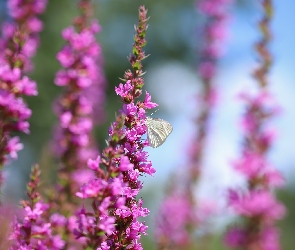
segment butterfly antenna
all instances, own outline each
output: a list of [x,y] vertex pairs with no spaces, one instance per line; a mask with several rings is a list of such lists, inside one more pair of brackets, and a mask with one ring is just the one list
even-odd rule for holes
[[158,111],[160,110],[158,109],[156,110],[152,113],[151,113],[150,117],[151,116]]

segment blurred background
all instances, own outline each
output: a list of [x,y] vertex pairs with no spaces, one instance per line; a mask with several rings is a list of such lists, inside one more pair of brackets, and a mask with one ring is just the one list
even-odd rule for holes
[[[175,128],[164,145],[156,149],[148,149],[154,167],[157,171],[154,177],[143,177],[144,188],[141,194],[145,201],[145,206],[151,210],[150,216],[146,219],[149,226],[148,236],[142,237],[145,249],[155,249],[154,240],[154,219],[168,181],[172,172],[183,167],[187,159],[186,153],[194,128],[193,120],[198,110],[195,99],[201,85],[196,72],[198,34],[197,30],[199,18],[195,8],[195,1],[189,0],[96,0],[95,5],[95,14],[102,27],[102,32],[97,36],[104,54],[105,72],[107,81],[106,117],[105,123],[96,129],[96,136],[100,147],[104,147],[108,127],[121,105],[113,87],[121,83],[119,79],[130,66],[127,57],[130,53],[133,42],[134,26],[137,22],[139,5],[145,5],[149,11],[150,18],[147,39],[146,54],[151,54],[144,62],[146,84],[145,88],[152,94],[153,100],[158,103],[160,110],[153,116],[168,120]],[[260,38],[255,24],[260,17],[259,0],[241,0],[235,2],[231,10],[228,30],[229,36],[224,45],[224,54],[220,61],[215,83],[218,90],[218,101],[211,120],[206,158],[200,182],[196,191],[200,200],[215,203],[217,207],[225,207],[225,194],[228,187],[236,187],[242,180],[240,176],[232,171],[230,161],[238,157],[242,139],[239,122],[244,106],[236,96],[243,90],[250,91],[256,85],[251,75],[256,64],[256,56],[252,45]],[[4,169],[8,179],[3,189],[5,200],[16,203],[25,196],[25,187],[32,163],[40,163],[43,170],[44,181],[50,181],[51,173],[49,141],[52,137],[52,127],[56,121],[52,108],[53,101],[59,96],[61,89],[53,84],[53,80],[56,72],[60,67],[55,56],[64,43],[60,34],[65,27],[69,26],[77,13],[75,0],[50,0],[46,13],[42,18],[44,22],[44,30],[41,34],[41,46],[34,60],[35,69],[31,76],[38,84],[39,96],[26,99],[33,112],[31,120],[31,135],[20,135],[25,147],[20,153],[18,159]],[[278,133],[277,139],[269,156],[274,165],[278,167],[286,178],[286,187],[278,193],[279,198],[287,205],[288,214],[280,224],[282,231],[282,245],[284,250],[293,250],[295,243],[294,233],[295,229],[295,148],[292,144],[295,140],[295,69],[294,51],[295,34],[292,30],[292,25],[295,21],[295,2],[291,0],[281,1],[274,1],[275,12],[272,27],[274,40],[270,48],[274,56],[274,64],[269,77],[272,91],[275,95],[283,112],[272,122]],[[222,242],[222,232],[232,218],[217,211],[212,220],[212,227],[205,249],[225,249]],[[6,1],[1,0],[0,5],[0,21],[7,19]]]

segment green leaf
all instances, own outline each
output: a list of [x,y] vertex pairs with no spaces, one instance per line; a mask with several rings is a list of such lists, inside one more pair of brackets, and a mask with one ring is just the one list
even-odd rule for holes
[[139,70],[141,65],[140,66],[140,62],[138,60],[135,64],[134,62],[133,68],[136,70]]
[[110,177],[111,175],[111,178],[114,178],[118,176],[118,173],[111,173]]
[[144,85],[145,84],[137,84],[136,87],[136,89],[142,89]]
[[106,234],[104,233],[106,232],[103,231],[99,232],[96,234],[98,236],[102,236]]
[[133,47],[132,53],[135,55],[138,55],[139,53],[137,49],[138,48]]
[[117,142],[119,141],[119,138],[117,134],[114,134],[112,137],[112,141]]

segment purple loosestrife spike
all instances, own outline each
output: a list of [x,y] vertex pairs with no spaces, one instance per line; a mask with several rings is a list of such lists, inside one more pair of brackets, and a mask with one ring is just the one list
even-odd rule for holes
[[140,241],[141,235],[146,235],[147,227],[144,222],[139,222],[138,219],[149,215],[149,210],[143,207],[143,200],[137,199],[137,195],[141,189],[143,184],[138,177],[145,174],[152,175],[156,172],[151,163],[147,158],[148,156],[144,149],[148,145],[148,141],[142,141],[141,137],[147,132],[145,111],[158,105],[151,102],[151,96],[147,93],[144,103],[137,99],[141,94],[144,83],[142,67],[142,61],[145,57],[143,49],[146,43],[145,36],[147,25],[147,11],[143,6],[139,8],[139,22],[136,28],[136,34],[134,38],[133,53],[130,57],[130,60],[133,70],[126,70],[124,77],[125,84],[121,83],[115,89],[116,93],[121,97],[123,104],[122,109],[116,117],[116,121],[112,123],[109,129],[109,137],[107,145],[100,156],[93,160],[88,160],[88,167],[93,170],[95,174],[95,178],[82,186],[77,196],[84,199],[90,199],[92,202],[92,210],[88,211],[84,207],[77,213],[78,221],[78,226],[75,231],[76,238],[83,238],[85,242],[84,247],[98,250],[111,249],[142,249]]
[[23,75],[32,69],[32,64],[31,59],[36,52],[39,42],[39,34],[43,27],[42,22],[38,19],[38,15],[42,14],[46,8],[47,0],[35,0],[31,1],[23,0],[7,0],[8,10],[13,21],[4,23],[2,27],[2,36],[0,39],[0,48],[1,52],[0,59],[0,145],[0,189],[2,181],[2,170],[3,166],[7,161],[9,156],[14,159],[17,158],[17,152],[23,148],[22,144],[19,142],[19,138],[12,135],[16,132],[20,132],[29,133],[29,124],[27,120],[31,117],[31,111],[23,100],[22,96],[34,96],[38,94],[36,84],[33,80]]
[[[97,20],[93,19],[93,6],[89,0],[80,0],[78,4],[80,15],[74,19],[74,25],[66,28],[62,32],[62,36],[66,43],[57,55],[57,58],[63,68],[57,72],[55,79],[55,85],[63,87],[64,91],[58,100],[55,106],[55,112],[59,119],[59,123],[54,133],[54,149],[55,154],[59,159],[60,165],[57,190],[53,193],[51,198],[52,206],[51,213],[56,212],[56,208],[66,221],[64,224],[63,235],[67,242],[66,247],[71,247],[77,244],[71,236],[73,216],[80,201],[75,195],[81,185],[91,180],[94,176],[92,171],[86,167],[87,160],[96,156],[98,153],[92,136],[94,123],[101,123],[104,119],[104,99],[105,81],[102,66],[102,56],[100,44],[96,40],[95,35],[101,30]],[[91,183],[94,185],[98,183]]]
[[[218,60],[221,56],[221,51],[224,44],[228,15],[227,13],[232,3],[232,0],[199,0],[197,3],[197,9],[202,17],[201,38],[199,40],[198,47],[200,58],[197,66],[197,70],[201,79],[202,91],[199,96],[197,104],[199,112],[196,119],[196,133],[192,138],[190,149],[188,151],[189,160],[186,166],[186,172],[181,174],[179,173],[174,174],[173,180],[168,189],[166,197],[161,205],[157,222],[156,234],[158,249],[193,249],[197,248],[197,243],[195,239],[196,230],[204,226],[206,219],[200,218],[200,214],[204,214],[205,209],[207,218],[213,214],[216,210],[216,205],[205,201],[197,201],[195,197],[195,187],[198,181],[203,165],[204,152],[206,148],[206,144],[211,113],[216,101],[216,95],[213,83],[216,72],[217,64]],[[210,209],[205,207],[210,205]]]
[[51,223],[47,223],[45,215],[50,206],[42,201],[40,195],[37,191],[39,184],[40,180],[39,178],[41,173],[37,165],[32,168],[29,184],[28,182],[27,187],[27,195],[29,196],[29,200],[20,202],[23,208],[24,214],[23,218],[19,221],[16,217],[13,226],[12,231],[9,238],[12,242],[11,250],[28,249],[41,249],[48,250],[50,249],[55,250],[64,249],[65,242],[62,239],[60,235],[52,235]]
[[243,218],[244,224],[239,225],[230,229],[225,236],[225,241],[227,245],[233,248],[239,248],[247,250],[259,249],[260,250],[280,250],[279,233],[275,226],[275,222],[283,217],[285,213],[285,209],[284,205],[278,202],[271,190],[284,184],[284,180],[280,174],[267,159],[267,155],[273,143],[275,137],[273,129],[269,127],[268,123],[277,113],[278,109],[272,96],[267,89],[268,85],[267,74],[270,68],[272,60],[268,47],[271,38],[269,25],[272,17],[272,1],[268,0],[261,0],[263,12],[263,17],[258,26],[263,38],[255,46],[260,58],[260,65],[254,73],[257,83],[258,90],[256,95],[242,94],[241,97],[246,103],[246,109],[241,123],[244,134],[244,143],[240,159],[234,161],[232,166],[246,177],[248,190],[243,192],[238,190],[230,190],[229,195],[229,205],[232,207],[236,214]]

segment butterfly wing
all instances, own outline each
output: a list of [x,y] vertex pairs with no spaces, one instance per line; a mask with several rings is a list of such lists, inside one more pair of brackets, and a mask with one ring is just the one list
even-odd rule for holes
[[152,118],[148,117],[146,122],[148,130],[148,140],[151,147],[156,148],[163,144],[168,136],[172,131],[173,130],[172,125],[168,122],[162,119],[158,118]]

